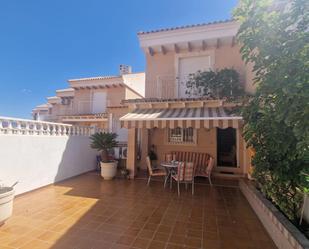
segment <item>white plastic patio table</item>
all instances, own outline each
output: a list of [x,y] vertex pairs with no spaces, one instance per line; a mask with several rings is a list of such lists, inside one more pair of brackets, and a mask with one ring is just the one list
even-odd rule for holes
[[178,167],[178,163],[180,162],[161,162],[161,164],[160,165],[165,168],[166,172],[167,172],[164,183],[164,189],[169,178],[170,180],[170,189],[172,186],[172,174],[176,171],[174,170]]

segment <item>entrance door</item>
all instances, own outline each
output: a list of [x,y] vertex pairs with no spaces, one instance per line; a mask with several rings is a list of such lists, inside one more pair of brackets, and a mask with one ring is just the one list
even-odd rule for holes
[[237,157],[236,153],[237,149],[236,140],[236,129],[232,128],[223,129],[217,128],[217,164],[220,168],[220,166],[229,167],[237,167]]
[[186,84],[189,79],[190,74],[193,74],[200,70],[200,71],[204,71],[212,69],[211,68],[210,56],[204,56],[196,56],[180,58],[179,61],[179,66],[178,70],[179,70],[178,76],[179,80],[178,87],[178,95],[180,98],[184,98],[189,97],[187,93],[186,92],[187,89]]
[[92,113],[96,114],[97,113],[104,113],[106,110],[106,92],[94,92],[93,95],[92,109]]

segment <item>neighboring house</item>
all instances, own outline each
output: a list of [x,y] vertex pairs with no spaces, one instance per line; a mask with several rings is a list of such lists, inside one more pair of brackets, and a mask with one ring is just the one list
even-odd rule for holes
[[33,118],[34,120],[43,121],[54,121],[52,115],[51,116],[52,110],[52,105],[49,103],[45,103],[47,104],[42,104],[35,107],[32,111]]
[[[254,93],[253,78],[251,67],[246,65],[241,58],[240,47],[235,38],[239,25],[236,21],[225,21],[145,32],[138,33],[139,40],[146,57],[146,74],[145,99],[129,100],[123,102],[129,106],[130,112],[121,118],[122,126],[129,129],[128,152],[127,166],[131,170],[132,178],[136,173],[136,163],[137,155],[141,154],[142,161],[141,165],[146,165],[145,161],[149,148],[154,145],[159,161],[163,161],[166,153],[174,151],[189,151],[209,153],[215,160],[215,173],[242,176],[247,174],[249,159],[245,143],[242,134],[242,117],[229,114],[229,110],[237,105],[233,103],[228,103],[223,100],[211,100],[198,96],[188,96],[186,90],[186,83],[189,75],[200,70],[217,70],[225,68],[233,68],[238,71],[246,92]],[[139,132],[141,136],[141,150],[138,150],[137,139]]]
[[48,103],[44,105],[38,106],[33,110],[33,115],[34,119],[57,122],[86,126],[91,126],[101,128],[118,134],[118,141],[126,144],[127,140],[127,128],[121,128],[119,118],[128,112],[128,106],[121,103],[122,100],[131,99],[137,99],[144,98],[145,90],[145,73],[132,73],[130,67],[126,67],[122,65],[120,67],[120,75],[116,76],[104,76],[87,78],[73,79],[68,80],[70,88],[55,91],[57,96],[47,98]]

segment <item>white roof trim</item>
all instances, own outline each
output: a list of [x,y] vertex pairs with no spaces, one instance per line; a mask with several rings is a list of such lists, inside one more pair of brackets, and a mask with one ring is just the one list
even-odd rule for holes
[[140,46],[144,49],[151,47],[158,46],[173,44],[188,42],[213,40],[220,38],[226,38],[235,36],[237,33],[240,25],[235,21],[230,22],[214,24],[212,25],[198,26],[186,29],[179,29],[162,32],[158,32],[146,34],[139,35]]

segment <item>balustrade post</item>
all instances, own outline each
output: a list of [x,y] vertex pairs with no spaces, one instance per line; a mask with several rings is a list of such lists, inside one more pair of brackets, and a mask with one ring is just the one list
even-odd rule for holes
[[0,119],[0,134],[3,134],[4,132],[3,121],[4,120]]
[[30,129],[29,124],[29,122],[25,122],[25,132],[24,133],[25,135],[30,134],[29,129]]
[[80,136],[81,132],[81,128],[82,127],[78,126],[78,131],[77,135]]
[[67,135],[68,137],[69,133],[68,130],[69,132],[69,126],[64,126],[64,135]]
[[21,128],[21,122],[17,121],[16,124],[16,133],[19,134],[23,134]]
[[50,125],[50,135],[53,136],[55,135],[55,126],[54,125]]
[[40,124],[39,134],[42,135],[44,135],[44,125],[42,124]]
[[66,136],[77,135],[82,136],[89,135],[92,130],[90,127],[78,126],[70,125],[62,123],[57,124],[59,123],[42,122],[30,120],[20,119],[0,118],[0,134],[9,134],[32,135],[36,135],[59,136]]
[[9,134],[13,134],[13,132],[12,121],[10,120],[8,120],[7,132],[5,133]]

